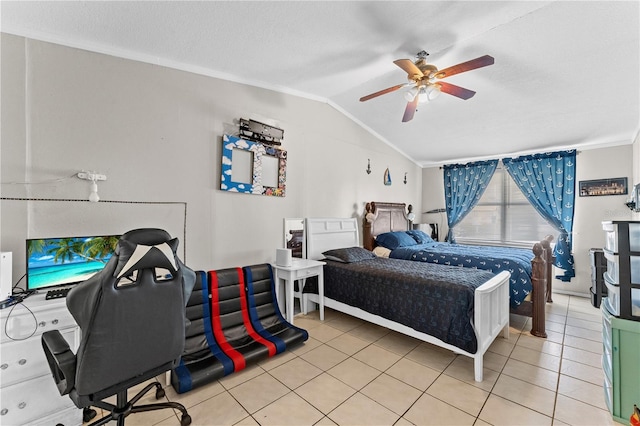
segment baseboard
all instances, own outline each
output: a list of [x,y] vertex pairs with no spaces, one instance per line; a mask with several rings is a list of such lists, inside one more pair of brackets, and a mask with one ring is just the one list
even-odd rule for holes
[[554,294],[560,294],[573,296],[582,297],[590,299],[591,295],[588,293],[574,292],[572,291],[560,290],[556,288],[553,288],[552,292],[552,296]]

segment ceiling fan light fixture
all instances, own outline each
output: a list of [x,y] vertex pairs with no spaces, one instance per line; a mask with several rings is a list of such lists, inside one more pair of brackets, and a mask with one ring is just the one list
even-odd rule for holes
[[407,101],[412,102],[418,94],[419,91],[417,87],[413,86],[411,89],[404,93],[404,96]]
[[427,86],[421,85],[423,86],[420,86],[418,94],[419,98],[419,103],[425,103],[431,100],[429,96],[429,91]]
[[436,99],[440,94],[441,93],[440,88],[440,86],[436,84],[432,84],[427,87],[426,92],[426,97],[427,97],[429,101]]

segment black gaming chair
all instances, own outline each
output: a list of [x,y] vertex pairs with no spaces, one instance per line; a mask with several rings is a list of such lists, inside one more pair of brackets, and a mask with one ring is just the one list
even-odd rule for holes
[[[140,405],[134,405],[155,386],[157,399],[164,397],[164,390],[157,381],[152,382],[130,400],[127,400],[127,389],[172,369],[183,352],[185,340],[185,306],[195,283],[195,273],[184,265],[176,255],[178,240],[172,239],[167,232],[157,229],[141,229],[128,232],[122,236],[114,254],[102,271],[69,291],[66,301],[68,308],[82,331],[78,352],[73,354],[67,342],[57,330],[42,334],[42,344],[54,378],[61,395],[68,394],[78,408],[94,406],[107,410],[111,413],[91,425],[101,425],[115,419],[118,425],[124,425],[125,417],[132,413],[168,408],[179,410],[182,414],[180,425],[190,425],[191,419],[183,405],[174,402]],[[116,394],[116,405],[102,401]]]

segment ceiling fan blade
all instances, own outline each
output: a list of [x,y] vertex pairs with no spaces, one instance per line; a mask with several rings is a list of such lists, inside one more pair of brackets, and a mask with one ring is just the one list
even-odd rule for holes
[[494,58],[488,55],[483,56],[466,62],[461,63],[445,69],[439,71],[435,76],[437,78],[443,78],[471,70],[487,66],[494,64]]
[[408,74],[409,78],[412,78],[415,74],[419,77],[423,77],[424,75],[420,69],[409,59],[400,59],[393,62],[402,69]]
[[359,101],[363,102],[382,95],[393,92],[407,85],[408,84],[404,83],[391,87],[387,88],[360,98]]
[[419,95],[416,95],[413,101],[408,102],[402,119],[402,122],[406,122],[410,121],[413,117],[415,113],[418,103],[419,99]]
[[457,97],[466,100],[474,96],[477,92],[444,82],[437,82],[436,85],[440,86],[440,91]]

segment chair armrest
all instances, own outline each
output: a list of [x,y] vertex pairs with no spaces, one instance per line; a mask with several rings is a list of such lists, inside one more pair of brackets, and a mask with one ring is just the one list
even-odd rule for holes
[[71,350],[67,342],[58,330],[53,330],[42,333],[41,340],[42,344],[49,366],[57,387],[61,395],[67,395],[75,385],[76,357]]

